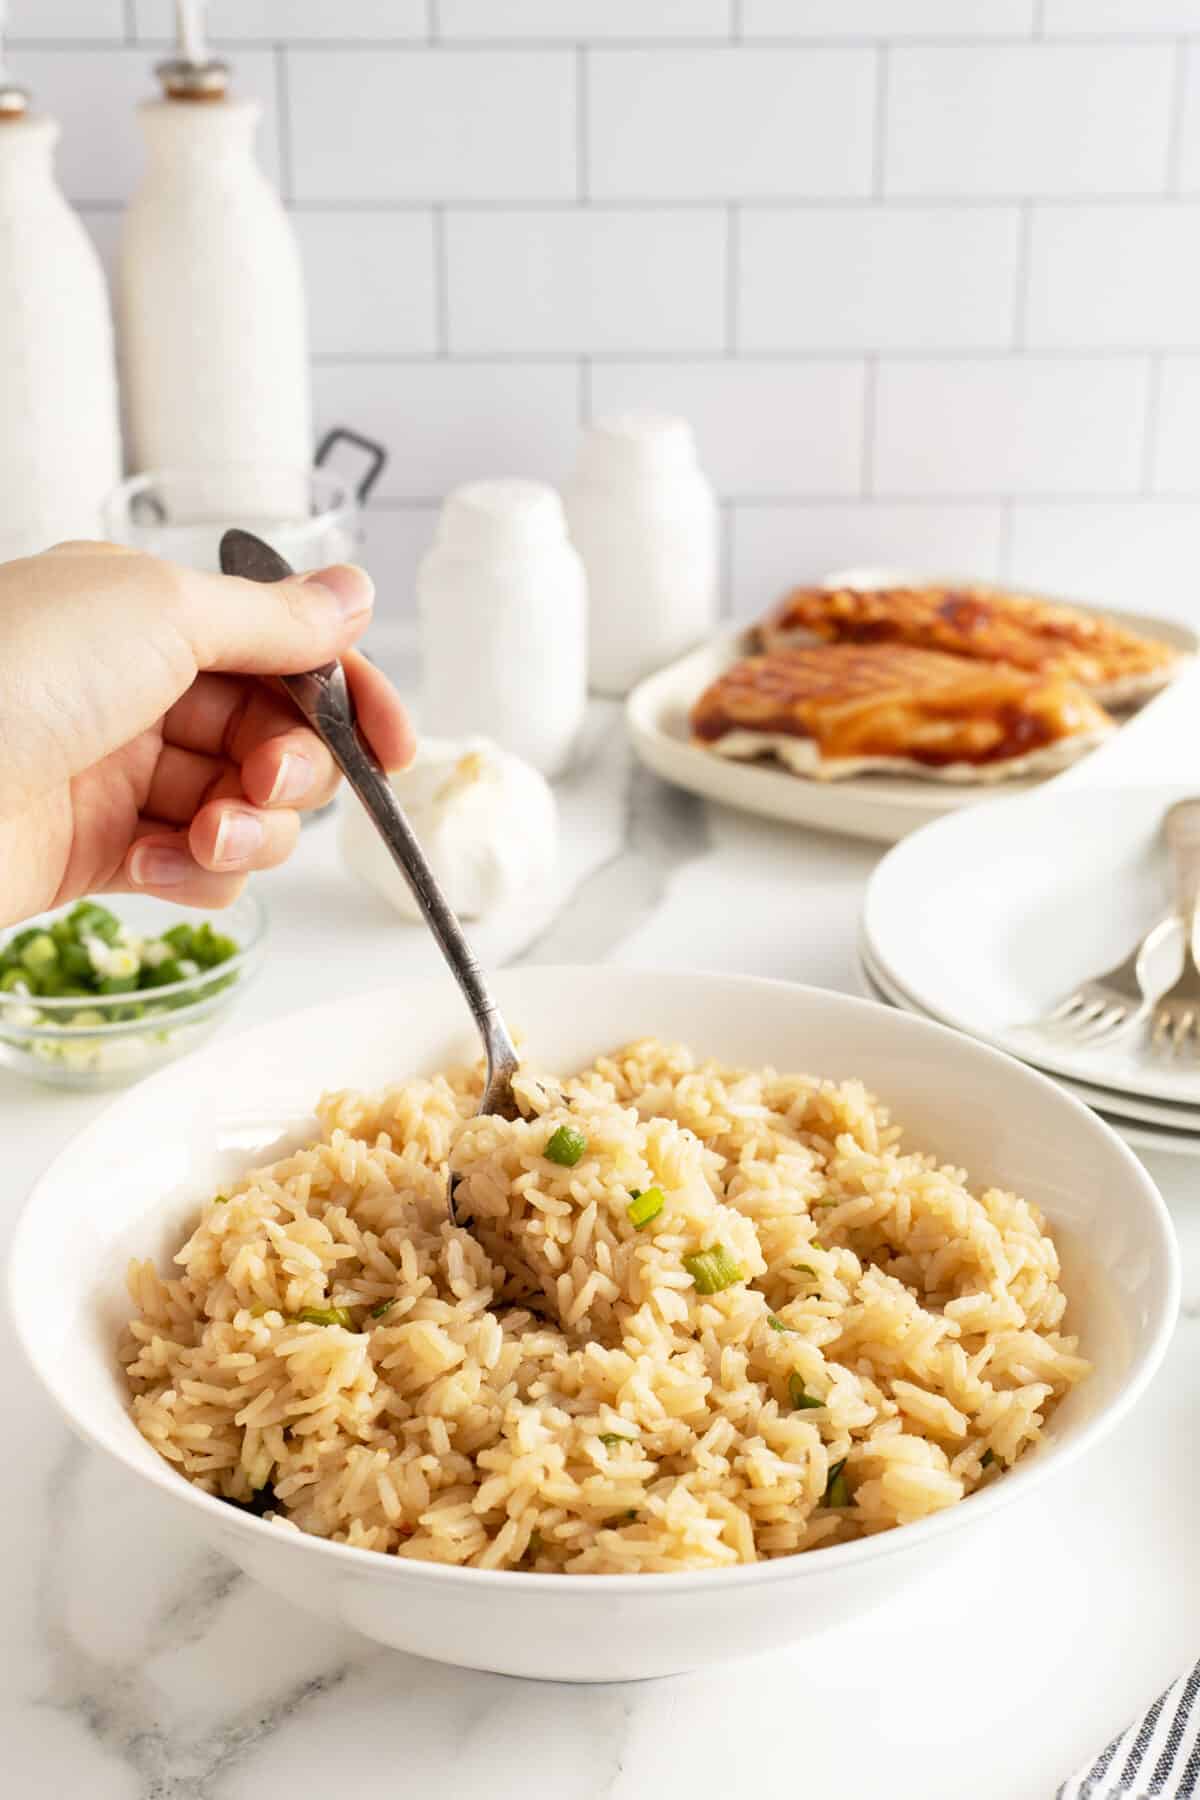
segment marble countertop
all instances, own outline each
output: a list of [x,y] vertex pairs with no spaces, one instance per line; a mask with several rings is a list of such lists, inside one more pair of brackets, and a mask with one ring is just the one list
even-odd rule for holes
[[[1200,1370],[1200,1165],[1172,1157],[1151,1165],[1174,1213],[1185,1253],[1184,1318],[1162,1375],[1120,1435],[993,1525],[978,1554],[951,1554],[936,1579],[853,1626],[792,1651],[668,1681],[587,1688],[518,1681],[421,1662],[328,1627],[253,1585],[66,1433],[23,1368],[7,1317],[0,1317],[0,1402],[11,1448],[0,1496],[0,1705],[4,1794],[14,1800],[292,1800],[292,1796],[449,1793],[456,1800],[505,1800],[545,1793],[561,1800],[836,1795],[845,1800],[1048,1800],[1064,1777],[1200,1651],[1200,1536],[1193,1519]],[[485,961],[598,961],[738,970],[855,990],[854,943],[862,887],[879,850],[706,807],[632,766],[616,708],[596,707],[575,772],[560,786],[565,848],[556,891],[475,934]],[[268,963],[229,1030],[306,1002],[437,966],[432,943],[350,882],[337,859],[335,818],[308,828],[293,864],[259,880],[274,923]],[[0,1070],[0,1139],[4,1146],[0,1248],[36,1172],[105,1101],[36,1087]]]

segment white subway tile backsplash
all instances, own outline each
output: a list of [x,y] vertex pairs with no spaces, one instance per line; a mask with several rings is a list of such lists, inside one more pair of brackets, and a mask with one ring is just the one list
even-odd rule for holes
[[1152,487],[1159,493],[1200,495],[1200,356],[1166,356],[1159,371],[1154,435],[1150,462]]
[[861,501],[822,505],[741,505],[733,507],[733,610],[740,616],[753,616],[793,584],[818,580],[841,568],[872,566],[897,570],[995,579],[1001,573],[1004,509],[998,504],[901,504]]
[[439,49],[288,51],[293,191],[301,200],[427,200],[560,199],[576,192],[575,59],[570,50],[440,50]]
[[[161,96],[153,72],[154,56],[144,48],[61,48],[22,51],[18,71],[21,82],[30,89],[38,108],[57,117],[63,129],[55,158],[59,180],[69,198],[79,201],[124,202],[139,182],[143,161],[142,141],[135,111],[139,102]],[[256,141],[259,163],[273,180],[278,180],[278,133],[275,67],[270,51],[247,51],[238,58],[236,91],[243,97],[256,99],[263,108]]]
[[1186,192],[1200,191],[1200,45],[1192,44],[1181,48],[1179,54],[1183,57],[1182,76],[1182,113],[1179,123],[1179,138],[1177,154],[1177,179],[1179,187]]
[[[8,0],[7,8],[0,7],[0,13],[5,19],[5,41],[11,45],[18,45],[22,40],[75,39],[81,40],[108,39],[124,40],[125,18],[123,0]],[[19,61],[13,73],[22,80]]]
[[[425,39],[428,34],[428,6],[424,0],[308,0],[209,0],[206,10],[208,36],[217,43],[244,40],[305,40],[369,38],[374,39]],[[159,41],[174,38],[174,0],[135,0],[135,21],[138,39]]]
[[872,206],[745,211],[740,219],[737,316],[738,346],[745,350],[990,348],[1012,344],[1015,320],[1019,230],[1019,209],[1009,206],[928,208]]
[[1044,30],[1049,35],[1150,34],[1179,35],[1200,30],[1200,0],[1044,0]]
[[884,40],[948,37],[952,39],[1030,34],[1035,19],[1035,0],[802,0],[742,0],[743,34],[747,39],[759,36],[775,39],[843,39],[861,37]]
[[874,414],[874,490],[881,495],[941,495],[1116,494],[1135,491],[1140,475],[1148,383],[1147,363],[1141,358],[997,358],[882,363],[878,372]]
[[733,47],[725,49],[598,50],[589,54],[587,102],[589,192],[597,199],[700,199],[794,195],[842,195],[868,192],[872,169],[876,62],[869,49],[783,50]]
[[727,496],[857,493],[862,463],[864,370],[858,362],[720,362],[606,363],[594,365],[589,378],[593,418],[634,410],[664,411],[685,416],[696,431],[700,460],[720,494]]
[[318,432],[341,423],[383,441],[390,459],[377,490],[380,497],[435,501],[451,487],[472,479],[507,475],[561,481],[574,455],[579,425],[577,372],[570,365],[432,361],[405,363],[319,364],[314,370],[314,395]]
[[300,211],[293,218],[303,261],[310,316],[311,346],[315,353],[355,353],[359,354],[432,351],[437,347],[433,218],[429,212],[351,211]]
[[890,55],[886,102],[885,191],[897,195],[1016,196],[1144,193],[1163,188],[1167,172],[1173,78],[1173,49],[1168,45],[1110,44],[898,48]]
[[449,340],[452,353],[524,352],[562,353],[670,351],[680,353],[721,349],[725,340],[726,222],[723,211],[697,209],[622,211],[600,207],[574,210],[450,211],[445,219],[449,304]]
[[733,0],[654,0],[651,6],[644,0],[438,0],[439,34],[445,40],[480,38],[499,41],[527,39],[560,40],[618,39],[649,40],[728,38],[732,26]]
[[1043,591],[1069,598],[1098,601],[1126,610],[1176,618],[1195,627],[1200,621],[1194,572],[1200,561],[1200,507],[1180,501],[1143,500],[1112,504],[1073,504],[1021,503],[1014,509],[1010,558],[1011,578]]
[[1138,348],[1163,344],[1200,345],[1200,205],[1168,203],[1034,207],[1031,238],[1026,339],[1031,346]]

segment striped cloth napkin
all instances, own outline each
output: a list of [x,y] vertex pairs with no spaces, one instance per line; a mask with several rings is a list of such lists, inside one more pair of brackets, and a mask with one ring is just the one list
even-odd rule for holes
[[1069,1778],[1058,1790],[1057,1800],[1148,1800],[1151,1796],[1167,1800],[1191,1800],[1200,1790],[1200,1662],[1165,1691],[1146,1712],[1103,1750],[1095,1761]]

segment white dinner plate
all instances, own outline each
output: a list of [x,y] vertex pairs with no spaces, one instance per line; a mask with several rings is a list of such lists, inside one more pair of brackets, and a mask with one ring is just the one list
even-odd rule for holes
[[[1055,1074],[1058,1083],[1097,1111],[1107,1114],[1118,1113],[1125,1119],[1178,1131],[1197,1134],[1197,1142],[1200,1147],[1200,1108],[1169,1102],[1159,1102]],[[866,943],[859,942],[858,953],[861,973],[876,992],[890,1003],[919,1016],[925,1016],[913,998],[885,973],[873,959]],[[1032,1057],[1022,1058],[1034,1067],[1042,1067]]]
[[[1106,1043],[1077,1046],[1038,1029],[1036,1023],[1083,980],[1119,962],[1166,908],[1171,885],[1161,825],[1167,806],[1200,787],[1149,781],[1143,785],[1099,788],[1070,784],[1027,800],[955,815],[884,856],[867,884],[862,931],[874,964],[924,1012],[1054,1074],[1124,1094],[1200,1107],[1200,1057],[1168,1059],[1151,1052],[1145,1031],[1131,1032]],[[1169,961],[1158,975],[1164,986],[1175,970]]]
[[[1087,1103],[1107,1124],[1135,1149],[1183,1156],[1200,1157],[1200,1133],[1150,1123],[1141,1118],[1107,1110],[1089,1096],[1099,1090],[1088,1089],[1063,1077],[1055,1077],[1062,1089]],[[859,976],[864,996],[917,1017],[927,1017],[916,1005],[901,996],[898,990],[879,979],[860,949]]]
[[[697,697],[726,669],[750,651],[746,629],[727,634],[695,650],[646,679],[633,690],[626,703],[627,728],[635,751],[642,762],[672,784],[733,807],[787,822],[893,844],[921,826],[963,810],[1046,786],[1052,775],[992,784],[962,785],[884,773],[830,781],[794,775],[768,760],[757,763],[732,761],[691,743],[688,715]],[[1180,624],[1146,616],[1136,616],[1070,603],[1079,610],[1096,612],[1193,655],[1200,645],[1197,635]],[[861,578],[867,572],[856,572],[860,587],[878,584]]]

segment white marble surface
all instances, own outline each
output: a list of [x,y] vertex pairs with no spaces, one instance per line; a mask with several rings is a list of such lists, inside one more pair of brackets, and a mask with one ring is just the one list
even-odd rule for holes
[[[11,1451],[0,1493],[0,1792],[17,1800],[70,1794],[92,1800],[291,1800],[298,1795],[442,1794],[477,1800],[544,1794],[562,1800],[833,1795],[848,1800],[1047,1800],[1066,1774],[1200,1650],[1200,1533],[1194,1524],[1200,1361],[1200,1165],[1173,1158],[1154,1166],[1179,1225],[1185,1256],[1185,1316],[1164,1373],[1120,1436],[948,1561],[936,1580],[866,1620],[797,1651],[664,1682],[584,1688],[517,1681],[423,1663],[328,1628],[252,1586],[116,1472],[72,1441],[27,1378],[3,1317],[0,1398]],[[594,960],[744,970],[837,987],[855,986],[853,948],[861,889],[876,850],[708,809],[631,768],[614,708],[595,711],[577,771],[561,788],[565,838],[560,890],[476,935],[487,960]],[[436,962],[430,941],[350,883],[339,867],[332,818],[308,829],[295,863],[260,882],[274,921],[269,963],[232,1026]],[[5,1240],[32,1177],[104,1101],[36,1088],[0,1070],[0,1239]]]

